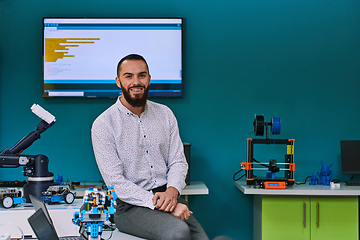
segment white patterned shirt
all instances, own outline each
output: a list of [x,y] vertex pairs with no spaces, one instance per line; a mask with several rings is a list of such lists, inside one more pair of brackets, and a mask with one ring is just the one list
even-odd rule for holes
[[97,118],[93,123],[91,131],[94,154],[101,174],[107,186],[113,185],[118,198],[123,201],[133,205],[146,207],[154,209],[152,200],[153,194],[150,190],[163,185],[175,187],[180,193],[185,186],[185,179],[188,167],[178,129],[177,121],[173,113],[167,106],[147,100],[144,112],[139,117],[123,106],[119,99],[115,103],[100,115]]

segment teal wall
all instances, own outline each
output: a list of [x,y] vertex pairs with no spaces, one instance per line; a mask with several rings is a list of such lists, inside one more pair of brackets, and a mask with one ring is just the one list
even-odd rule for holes
[[[264,114],[267,122],[274,116],[280,116],[282,120],[281,138],[295,138],[296,181],[303,181],[305,177],[320,170],[321,160],[327,165],[333,164],[334,177],[343,180],[351,176],[341,175],[340,152],[340,139],[360,139],[359,109],[360,93],[360,2],[356,0],[224,0],[167,0],[98,1],[92,0],[63,1],[45,0],[0,0],[0,149],[12,146],[18,140],[36,127],[39,120],[29,109],[34,102],[39,104],[56,116],[57,123],[23,153],[32,154],[46,154],[50,160],[50,170],[71,180],[88,181],[97,181],[101,179],[93,155],[90,139],[90,127],[95,117],[113,103],[114,99],[45,99],[41,98],[42,84],[42,17],[185,17],[184,46],[184,99],[156,99],[172,108],[178,119],[182,141],[192,143],[191,180],[204,180],[210,191],[210,195],[190,197],[191,208],[211,238],[220,235],[227,235],[235,239],[252,239],[252,197],[241,194],[234,186],[232,176],[239,168],[239,163],[246,160],[246,138],[252,136],[254,114]],[[22,169],[0,169],[0,180],[22,180]],[[264,153],[264,160],[268,161],[273,153]]]

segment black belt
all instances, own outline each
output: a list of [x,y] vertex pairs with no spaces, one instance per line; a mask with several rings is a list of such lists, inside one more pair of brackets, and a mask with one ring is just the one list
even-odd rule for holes
[[149,190],[150,191],[154,192],[152,193],[161,192],[165,192],[167,188],[166,185],[162,185],[162,186]]
[[[164,185],[150,190],[148,191],[152,191],[152,193],[161,192],[165,192],[167,188],[166,185]],[[124,202],[118,198],[116,200],[118,206],[121,206],[119,205],[126,203]],[[129,203],[128,205],[130,205]]]

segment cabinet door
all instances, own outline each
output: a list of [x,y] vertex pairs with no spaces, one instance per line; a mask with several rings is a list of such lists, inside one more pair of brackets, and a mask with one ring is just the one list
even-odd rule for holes
[[311,198],[311,240],[333,240],[343,239],[350,240],[359,240],[358,208],[358,198]]
[[263,197],[262,202],[262,240],[310,240],[310,198],[274,197]]

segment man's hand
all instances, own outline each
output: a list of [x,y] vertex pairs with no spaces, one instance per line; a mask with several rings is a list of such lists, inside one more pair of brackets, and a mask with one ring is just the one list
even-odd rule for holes
[[169,187],[165,192],[156,192],[152,199],[154,205],[156,209],[166,212],[173,212],[177,204],[177,198],[179,193],[177,189],[173,187]]
[[172,213],[171,214],[180,219],[183,220],[183,221],[188,219],[193,213],[194,212],[190,211],[186,205],[181,203],[178,203],[176,207]]

